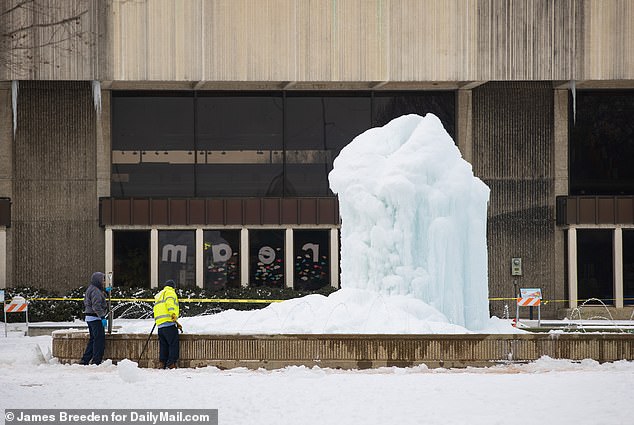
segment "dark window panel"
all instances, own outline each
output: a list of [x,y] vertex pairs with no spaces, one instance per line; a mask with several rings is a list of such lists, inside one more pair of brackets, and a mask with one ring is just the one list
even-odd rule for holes
[[124,164],[113,164],[112,169],[111,193],[113,197],[128,197],[175,196],[190,197],[195,196],[194,164],[136,164],[132,165]]
[[206,289],[218,290],[228,287],[241,287],[240,274],[240,230],[206,230],[204,233],[204,280],[203,287]]
[[315,290],[330,284],[329,231],[325,230],[296,230],[293,232],[294,246],[294,288],[298,290]]
[[150,231],[113,231],[113,278],[114,286],[150,287],[150,270],[149,266],[150,248]]
[[[583,300],[593,298],[597,298],[607,305],[614,305],[613,275],[613,230],[593,230],[577,229],[578,271],[578,299]],[[590,301],[589,304],[596,304],[596,301]]]
[[284,197],[313,196],[333,196],[328,184],[328,174],[332,168],[327,164],[288,164],[285,168],[286,181]]
[[366,96],[307,96],[303,97],[289,96],[286,100],[286,150],[296,150],[312,149],[327,150],[331,151],[331,158],[335,158],[342,148],[350,142],[355,137],[371,127],[371,99],[368,93]]
[[[570,141],[569,145],[570,167],[570,191],[572,195],[634,195],[634,168],[632,164],[634,153],[634,91],[629,91],[576,91],[576,100],[570,99]],[[576,112],[572,110],[574,101]]]
[[284,236],[285,232],[282,230],[250,230],[249,236],[250,276],[250,285],[255,286],[284,287]]
[[283,149],[283,111],[281,94],[276,96],[223,96],[201,97],[197,98],[197,116],[198,148],[206,150],[247,150],[270,149]]
[[428,113],[432,113],[440,119],[449,135],[455,140],[455,95],[453,91],[433,91],[431,92],[401,93],[387,92],[389,93],[376,93],[373,102],[373,118],[374,126],[383,126],[393,119],[403,115],[412,114],[417,114],[423,116]]
[[158,232],[159,244],[158,248],[159,262],[159,268],[158,273],[159,282],[163,283],[170,279],[175,281],[177,288],[196,287],[195,258],[196,254],[195,245],[195,232],[189,230],[183,231],[173,230],[162,230]]
[[197,176],[197,196],[231,197],[252,196],[266,196],[281,197],[283,192],[283,164],[268,164],[264,165],[254,164],[200,164],[196,166]]
[[193,150],[195,146],[194,141],[194,100],[190,97],[112,97],[112,150],[168,149]]

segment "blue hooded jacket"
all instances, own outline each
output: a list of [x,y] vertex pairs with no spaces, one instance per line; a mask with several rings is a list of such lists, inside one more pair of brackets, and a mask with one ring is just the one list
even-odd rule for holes
[[91,282],[86,291],[84,301],[84,307],[85,305],[84,313],[88,315],[95,315],[100,318],[105,318],[107,311],[107,305],[105,295],[103,292],[103,282],[104,274],[100,272],[94,272],[91,278]]

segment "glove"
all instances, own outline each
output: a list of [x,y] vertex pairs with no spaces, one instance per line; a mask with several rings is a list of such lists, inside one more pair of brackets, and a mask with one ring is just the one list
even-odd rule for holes
[[171,316],[171,320],[174,322],[178,321],[177,320],[176,314],[173,313]]
[[178,329],[181,332],[179,333],[183,333],[183,329],[181,324],[178,322],[176,322],[176,325]]
[[107,328],[107,319],[103,318],[105,319],[101,319],[102,324],[104,328]]
[[111,292],[113,287],[109,286],[110,287],[105,287],[105,290],[109,295],[110,293]]

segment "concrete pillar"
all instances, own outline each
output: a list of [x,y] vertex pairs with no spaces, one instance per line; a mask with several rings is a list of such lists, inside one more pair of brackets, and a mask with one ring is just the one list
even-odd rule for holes
[[[568,97],[569,93],[567,89],[564,90],[554,90],[554,105],[554,197],[568,195],[568,188],[569,184],[568,177]],[[563,229],[555,227],[554,236],[554,255],[555,261],[554,265],[555,293],[554,295],[555,299],[563,299],[564,296],[565,264],[566,259],[564,253],[565,238]],[[555,201],[552,205],[556,205]]]
[[473,157],[473,143],[472,120],[472,90],[461,90],[463,89],[457,91],[456,106],[457,130],[456,141],[463,158],[470,163],[472,163]]
[[340,287],[339,274],[339,229],[334,228],[330,230],[330,248],[331,286],[338,289]]
[[243,288],[249,286],[249,238],[248,229],[243,228],[240,235],[241,239],[240,248],[241,246],[240,257],[241,279]]
[[158,231],[155,227],[150,230],[150,284],[151,288],[158,288],[158,266],[159,262],[158,237]]
[[578,292],[577,269],[577,245],[576,228],[572,227],[568,229],[568,278],[569,308],[573,309],[577,307]]
[[196,258],[195,262],[196,274],[196,286],[203,289],[204,279],[204,270],[205,266],[204,261],[204,234],[203,229],[199,228],[196,231],[195,241],[196,251]]
[[615,308],[624,308],[623,265],[623,243],[622,228],[617,226],[614,231],[614,251],[613,255],[614,269],[614,288]]
[[284,261],[285,265],[285,286],[288,288],[294,288],[294,248],[293,233],[293,229],[287,228],[285,231],[285,257]]
[[97,119],[96,128],[96,142],[97,140],[96,159],[97,197],[110,197],[111,167],[111,139],[110,128],[111,124],[110,107],[110,91],[106,90],[102,90],[101,95],[101,99],[102,103],[101,112],[96,114]]
[[[104,249],[105,258],[104,264],[105,264],[104,272],[106,273],[113,272],[113,232],[111,228],[105,228],[105,251]],[[113,280],[116,281],[118,277],[113,275]]]

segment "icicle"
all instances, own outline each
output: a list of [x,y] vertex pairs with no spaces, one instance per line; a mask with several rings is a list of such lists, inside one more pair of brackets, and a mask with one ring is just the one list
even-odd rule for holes
[[575,80],[571,80],[570,85],[571,90],[572,94],[572,98],[573,106],[572,104],[573,110],[573,125],[576,125],[576,84]]
[[92,81],[93,101],[95,110],[99,115],[101,112],[101,86],[99,81],[95,80]]
[[13,123],[13,136],[15,137],[16,132],[17,128],[17,103],[18,91],[19,85],[17,80],[13,80],[11,88],[12,88],[12,101]]

